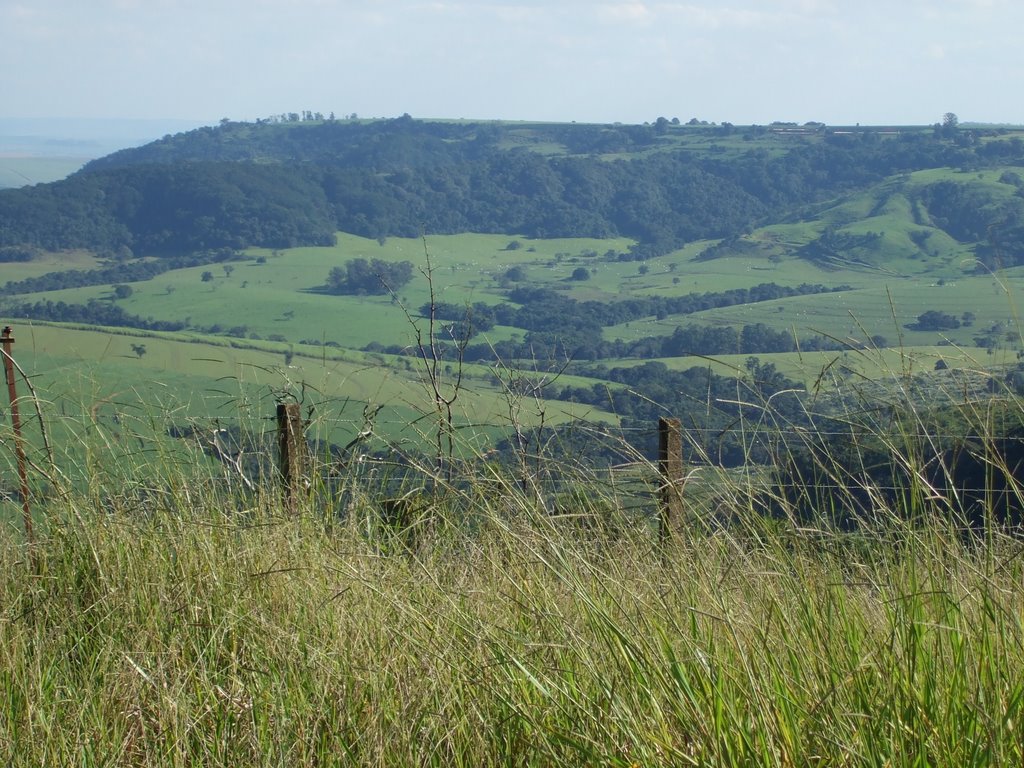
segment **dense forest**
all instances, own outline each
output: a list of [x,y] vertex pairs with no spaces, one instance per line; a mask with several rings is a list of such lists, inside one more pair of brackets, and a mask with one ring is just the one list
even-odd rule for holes
[[[1024,144],[1017,138],[1001,138],[998,130],[913,130],[889,136],[870,129],[839,132],[815,127],[813,136],[769,150],[754,140],[768,129],[762,127],[676,126],[663,121],[641,126],[555,125],[530,127],[531,144],[507,124],[423,121],[405,117],[378,121],[298,120],[222,123],[100,158],[62,182],[0,192],[0,247],[87,248],[108,255],[182,256],[198,251],[252,246],[281,247],[330,244],[338,230],[375,238],[474,231],[543,237],[626,236],[638,242],[630,256],[641,260],[698,239],[736,236],[760,223],[895,174],[933,167],[976,169],[1024,162]],[[945,181],[921,191],[919,203],[954,237],[979,241],[981,253],[999,251],[1003,259],[1024,260],[1024,199],[963,201],[971,189]],[[673,140],[686,131],[706,133],[712,150],[695,154]]]

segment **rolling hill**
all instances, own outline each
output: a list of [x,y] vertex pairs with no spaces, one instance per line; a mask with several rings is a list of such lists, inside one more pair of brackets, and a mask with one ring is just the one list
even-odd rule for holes
[[[656,124],[639,126],[485,123],[399,119],[378,121],[295,119],[286,116],[253,124],[225,122],[98,158],[64,181],[0,192],[0,313],[19,322],[67,323],[145,338],[166,334],[146,355],[122,363],[146,378],[172,366],[154,351],[200,340],[252,348],[280,383],[314,378],[294,361],[342,359],[377,369],[380,380],[407,381],[417,392],[430,369],[458,387],[464,367],[483,396],[462,415],[467,424],[485,424],[528,392],[536,414],[562,412],[569,403],[626,426],[663,410],[686,414],[708,391],[726,391],[739,376],[765,394],[819,381],[823,366],[872,378],[890,373],[893,360],[921,372],[941,361],[971,367],[1011,359],[1020,345],[1015,298],[1024,260],[1024,132],[1008,129],[922,127],[897,129]],[[326,400],[348,397],[364,403],[413,399],[390,385],[373,390],[327,387]],[[208,390],[209,383],[186,352],[172,354],[178,391]],[[400,266],[412,277],[404,285],[382,286],[372,274]],[[735,417],[735,406],[718,405],[700,418],[721,426]],[[331,282],[359,266],[369,283]]]

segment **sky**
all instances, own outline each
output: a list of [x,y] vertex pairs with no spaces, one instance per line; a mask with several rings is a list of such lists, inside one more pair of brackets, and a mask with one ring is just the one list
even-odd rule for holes
[[57,118],[181,119],[211,124],[223,118],[248,121],[286,112],[316,111],[341,116],[444,118],[643,123],[662,117],[748,124],[819,121],[834,125],[933,124],[952,111],[964,122],[1024,124],[1024,62],[1019,46],[1024,25],[1024,3],[1019,0],[555,0],[0,0],[0,118]]

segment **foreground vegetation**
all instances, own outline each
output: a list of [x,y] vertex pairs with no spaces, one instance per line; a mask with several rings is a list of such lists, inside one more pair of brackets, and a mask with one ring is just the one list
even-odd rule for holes
[[144,516],[121,511],[98,517],[85,499],[73,500],[36,549],[37,574],[26,574],[24,549],[8,534],[2,543],[5,662],[0,685],[0,750],[6,765],[352,765],[702,765],[1017,765],[1022,758],[1019,724],[1024,700],[1020,540],[993,534],[983,546],[969,547],[942,523],[890,529],[854,544],[831,531],[694,529],[661,560],[642,534],[617,542],[567,537],[513,495],[483,510],[474,538],[432,536],[414,556],[383,555],[352,524],[337,530],[309,520],[285,520],[272,508],[226,511],[231,501],[182,491],[166,508]]
[[[190,460],[148,451],[123,457],[94,455],[89,485],[64,488],[57,477],[41,512],[39,540],[29,548],[10,524],[1,539],[0,754],[6,765],[796,765],[1018,765],[1022,759],[1024,567],[1019,536],[1005,507],[974,523],[955,494],[923,483],[896,498],[880,494],[841,528],[812,518],[755,474],[700,468],[686,484],[687,515],[663,542],[654,525],[657,468],[641,460],[610,475],[564,465],[561,489],[480,457],[446,477],[426,463],[396,486],[385,462],[357,461],[318,474],[296,517],[286,513],[274,485],[240,489],[198,451]],[[923,459],[890,434],[875,435],[911,477],[924,478]],[[1006,463],[985,450],[987,474],[1020,503],[1020,488]],[[832,478],[849,478],[835,453]],[[851,499],[836,489],[831,503],[842,507]],[[976,428],[992,420],[976,405]]]

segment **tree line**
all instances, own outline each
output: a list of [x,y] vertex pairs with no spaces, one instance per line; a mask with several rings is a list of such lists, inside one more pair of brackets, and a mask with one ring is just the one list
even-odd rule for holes
[[636,257],[645,259],[695,240],[739,234],[774,215],[874,182],[894,173],[941,166],[976,168],[1024,161],[1022,142],[997,140],[964,144],[955,137],[919,131],[885,139],[869,131],[850,136],[829,134],[778,153],[760,147],[725,157],[659,147],[655,128],[551,127],[552,139],[583,150],[592,137],[612,133],[638,150],[613,161],[596,154],[545,155],[502,145],[505,130],[496,125],[435,123],[404,118],[375,122],[228,123],[183,134],[95,161],[63,181],[0,192],[0,246],[31,245],[49,249],[88,248],[101,253],[132,252],[139,255],[172,255],[223,247],[319,245],[332,244],[336,230],[374,238],[465,232],[519,233],[534,237],[623,236],[637,240]]
[[[604,328],[635,320],[692,314],[709,309],[748,304],[796,296],[849,290],[848,286],[829,288],[819,284],[803,284],[793,287],[766,282],[752,287],[672,296],[633,297],[616,302],[579,301],[546,287],[517,286],[508,292],[508,301],[497,305],[438,302],[419,306],[420,315],[443,322],[440,344],[449,359],[460,358],[468,362],[525,360],[548,361],[555,367],[567,360],[596,360],[622,358],[648,358],[728,353],[753,354],[807,350],[842,349],[843,345],[819,335],[799,339],[789,332],[776,331],[763,323],[747,324],[741,328],[692,325],[678,327],[671,335],[647,337],[639,340],[604,339]],[[473,337],[499,324],[526,330],[523,339],[472,344]],[[409,351],[406,347],[371,342],[364,351],[403,354]]]
[[159,260],[131,261],[113,261],[110,265],[91,270],[65,270],[50,272],[39,276],[18,281],[9,281],[0,287],[0,296],[9,296],[117,283],[148,281],[173,270],[223,262],[243,258],[241,254],[231,249],[222,249],[217,251],[202,251],[186,256]]
[[785,286],[773,282],[722,291],[694,292],[677,296],[637,296],[617,301],[580,301],[547,287],[517,286],[508,291],[506,302],[492,306],[479,301],[470,305],[445,302],[422,305],[419,309],[421,316],[468,324],[473,333],[486,331],[495,325],[511,326],[529,331],[551,332],[572,331],[600,334],[602,328],[647,318],[663,319],[673,315],[687,315],[712,309],[763,302],[799,296],[851,290],[849,285],[842,285],[830,288],[823,285],[806,283],[795,286]]

